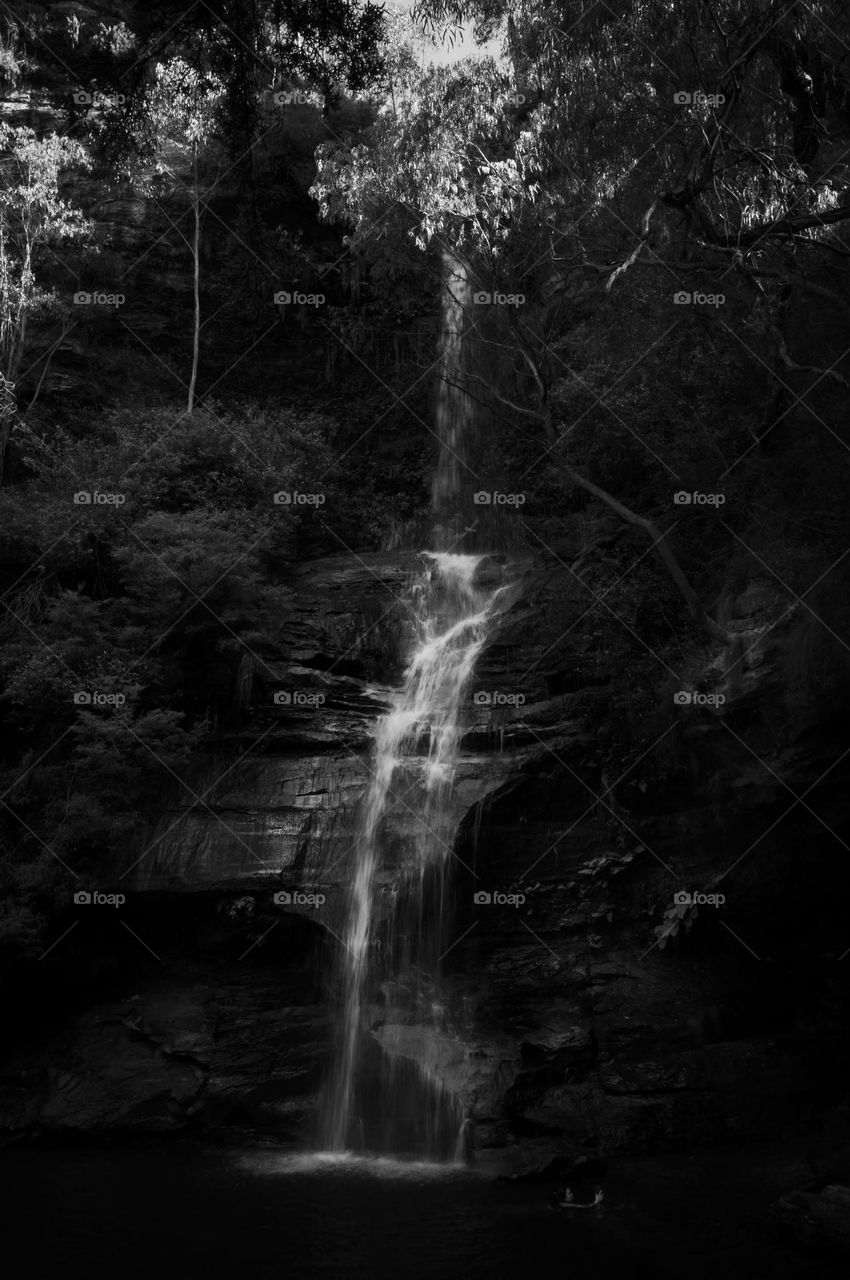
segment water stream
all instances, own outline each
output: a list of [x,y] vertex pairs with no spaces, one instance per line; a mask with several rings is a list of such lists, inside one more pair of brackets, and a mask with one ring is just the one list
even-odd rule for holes
[[[331,1151],[367,1149],[438,1158],[455,1155],[464,1115],[428,1063],[428,1037],[421,1028],[432,1028],[435,1044],[442,1030],[443,1009],[439,996],[439,964],[451,919],[453,810],[450,802],[471,679],[476,660],[495,617],[505,605],[511,588],[505,583],[481,586],[475,578],[487,556],[425,552],[423,570],[411,592],[416,638],[409,664],[390,711],[377,722],[371,772],[353,863],[348,916],[342,951],[342,1007],[339,1043],[325,1110],[324,1148]],[[397,1029],[398,1054],[377,1060],[364,1043],[365,1020],[370,1016]],[[404,1027],[417,1026],[416,1054],[405,1055]],[[393,861],[393,881],[388,895],[382,874],[389,856]]]
[[474,478],[467,461],[475,431],[475,400],[467,391],[473,330],[469,273],[461,259],[445,254],[440,373],[435,413],[439,449],[432,488],[433,550],[422,554],[423,569],[411,588],[407,602],[414,620],[414,635],[407,668],[390,710],[376,724],[368,785],[354,851],[339,976],[341,1008],[337,1049],[323,1109],[322,1149],[333,1152],[355,1150],[447,1160],[461,1153],[467,1132],[462,1108],[443,1082],[438,1067],[446,1014],[439,986],[439,963],[450,941],[455,813],[451,798],[471,681],[477,657],[512,590],[489,556],[457,553],[472,531],[468,521]]

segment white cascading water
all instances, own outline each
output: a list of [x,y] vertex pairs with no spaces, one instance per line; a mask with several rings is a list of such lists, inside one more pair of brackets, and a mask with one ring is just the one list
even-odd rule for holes
[[[478,587],[474,576],[484,556],[429,553],[425,570],[412,591],[417,613],[417,643],[392,709],[377,722],[371,781],[365,803],[350,892],[349,915],[344,939],[343,1008],[339,1052],[329,1098],[326,1139],[329,1149],[338,1151],[360,1143],[360,1120],[355,1096],[366,1006],[382,978],[400,984],[406,973],[433,978],[442,945],[446,884],[451,868],[453,835],[449,802],[471,675],[494,615],[499,611],[508,587]],[[393,814],[413,822],[395,899],[395,918],[389,922],[383,961],[374,954],[375,900],[386,842],[386,821]],[[433,1106],[451,1111],[450,1100],[435,1098]],[[460,1128],[463,1116],[447,1117],[445,1123]],[[439,1093],[439,1085],[433,1080],[423,1084]],[[431,1130],[439,1129],[440,1120],[430,1119]],[[411,1130],[410,1118],[396,1128]],[[436,1147],[441,1147],[440,1135],[431,1133]]]
[[443,1012],[436,983],[452,906],[448,888],[453,859],[454,821],[451,796],[473,667],[495,618],[508,602],[509,587],[487,571],[488,586],[478,584],[485,556],[452,553],[464,532],[462,488],[472,401],[463,389],[471,291],[467,273],[456,259],[446,258],[442,330],[442,373],[436,413],[440,448],[432,489],[436,544],[450,549],[424,553],[425,566],[410,594],[417,627],[412,655],[390,711],[377,722],[371,766],[372,778],[365,797],[353,863],[340,973],[342,1004],[337,1052],[324,1107],[322,1145],[331,1151],[368,1150],[446,1160],[455,1157],[467,1131],[461,1108],[428,1064],[428,1053],[383,1055],[369,1034],[370,1026],[391,1014],[396,1029],[414,1026],[427,1040],[428,1022],[438,1034]]

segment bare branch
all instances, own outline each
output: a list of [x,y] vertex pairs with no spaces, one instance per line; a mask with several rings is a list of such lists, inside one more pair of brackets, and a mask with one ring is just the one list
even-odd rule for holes
[[603,502],[625,522],[639,529],[650,537],[669,573],[685,600],[692,618],[698,623],[715,639],[726,645],[732,643],[732,636],[707,613],[683,572],[666,539],[669,531],[662,533],[653,522],[639,515],[602,488],[582,475],[569,462],[563,461],[564,469],[574,483]]

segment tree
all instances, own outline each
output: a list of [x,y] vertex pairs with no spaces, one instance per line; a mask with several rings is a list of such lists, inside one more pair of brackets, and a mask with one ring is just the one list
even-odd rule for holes
[[60,196],[60,180],[69,167],[84,168],[90,163],[80,142],[53,134],[39,140],[31,128],[2,125],[0,129],[0,330],[0,482],[3,478],[13,419],[16,411],[15,386],[28,343],[30,319],[37,313],[57,309],[55,293],[44,288],[36,276],[50,248],[89,236],[90,225],[81,212]]
[[250,184],[253,145],[260,131],[263,105],[271,92],[295,84],[319,89],[329,109],[341,88],[356,90],[372,83],[382,70],[378,46],[385,23],[384,8],[367,0],[325,0],[319,5],[298,0],[199,0],[188,4],[179,0],[157,0],[131,7],[125,19],[109,27],[95,8],[83,9],[70,16],[59,6],[36,6],[14,2],[7,7],[19,28],[22,53],[34,56],[62,87],[63,105],[68,105],[68,71],[76,77],[80,88],[123,99],[109,114],[109,129],[100,137],[104,152],[114,163],[140,151],[150,158],[155,142],[149,102],[156,91],[156,66],[179,57],[194,65],[200,51],[204,67],[225,89],[221,115],[223,131],[233,158]]
[[846,59],[847,13],[839,0],[786,4],[773,1],[669,4],[662,0],[629,0],[613,5],[590,6],[566,25],[561,5],[512,0],[483,0],[479,3],[421,0],[414,12],[427,28],[476,19],[488,31],[505,19],[507,51],[521,104],[517,112],[516,153],[519,168],[535,174],[562,206],[592,211],[580,235],[583,242],[617,241],[612,208],[631,242],[622,266],[643,263],[655,269],[707,253],[713,271],[720,274],[742,255],[780,253],[790,238],[799,245],[818,238],[809,234],[850,219],[845,153],[850,127],[850,78]]
[[[601,317],[615,298],[623,333],[631,333],[639,355],[643,336],[674,327],[687,314],[670,315],[677,294],[701,287],[727,296],[725,316],[687,313],[699,334],[699,367],[750,367],[750,381],[772,369],[775,389],[762,422],[747,424],[749,435],[760,441],[795,401],[790,376],[843,384],[843,374],[796,354],[789,314],[805,294],[825,300],[836,317],[850,312],[846,298],[822,278],[824,260],[845,253],[829,232],[850,216],[847,168],[843,158],[850,129],[850,100],[842,42],[847,20],[837,4],[803,5],[670,5],[660,0],[587,7],[567,24],[559,3],[424,3],[415,12],[432,31],[473,20],[483,38],[504,21],[509,69],[485,60],[431,72],[376,124],[365,145],[352,150],[326,145],[321,154],[315,191],[326,215],[352,223],[354,246],[379,223],[388,243],[393,223],[424,251],[439,245],[462,257],[482,290],[524,294],[522,311],[506,309],[488,327],[500,370],[479,393],[540,432],[543,458],[556,458],[571,480],[652,539],[695,618],[720,640],[726,633],[700,603],[654,519],[576,463],[576,450],[585,448],[570,408],[593,381],[572,371],[563,358],[577,321],[588,308]],[[708,448],[717,452],[724,422],[708,423]]]
[[208,165],[214,148],[214,132],[225,89],[212,73],[203,74],[179,57],[166,64],[158,64],[152,104],[155,121],[160,137],[158,172],[167,175],[174,183],[182,183],[178,173],[179,162],[187,151],[191,177],[190,197],[193,216],[193,234],[191,243],[180,231],[193,256],[193,352],[188,391],[187,412],[191,415],[194,409],[200,346],[200,234],[202,211],[215,185],[214,180],[203,195],[199,173],[199,161],[202,156]]

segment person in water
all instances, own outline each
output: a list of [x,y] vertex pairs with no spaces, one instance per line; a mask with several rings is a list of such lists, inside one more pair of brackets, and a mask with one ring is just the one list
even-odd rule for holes
[[597,1189],[593,1202],[582,1204],[576,1203],[572,1192],[568,1186],[564,1191],[564,1197],[562,1201],[556,1202],[556,1207],[563,1208],[582,1209],[600,1206],[604,1199],[604,1195],[601,1189]]

